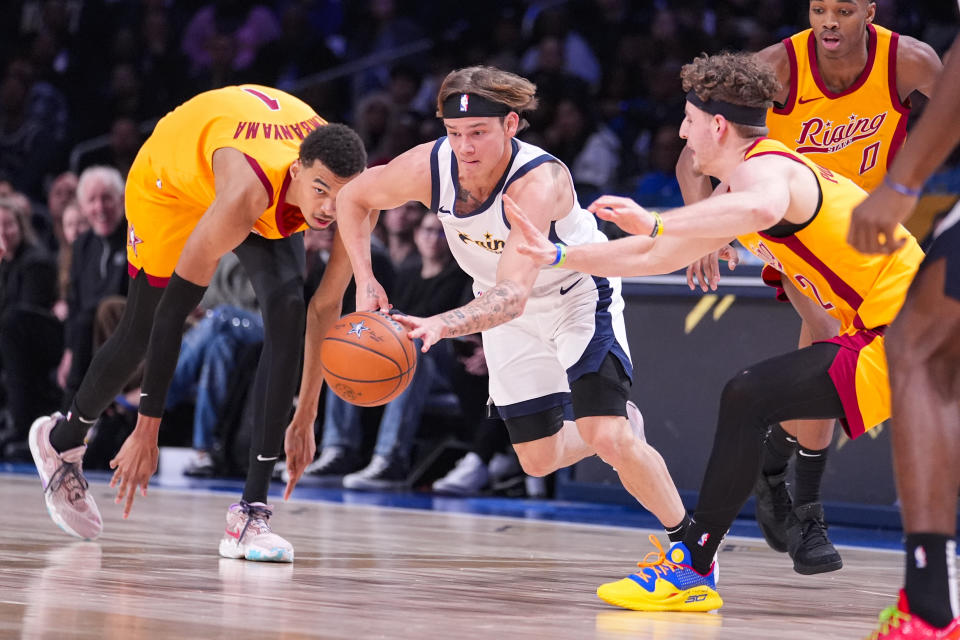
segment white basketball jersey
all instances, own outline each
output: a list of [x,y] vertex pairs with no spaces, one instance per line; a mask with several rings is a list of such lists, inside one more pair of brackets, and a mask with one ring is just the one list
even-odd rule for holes
[[[445,136],[436,141],[431,154],[432,194],[431,210],[437,213],[443,225],[452,254],[462,269],[474,279],[474,292],[478,294],[493,287],[496,282],[497,267],[510,227],[503,210],[502,196],[513,182],[544,163],[561,161],[536,146],[511,138],[512,152],[511,161],[500,180],[486,201],[476,211],[457,211],[458,167],[452,148]],[[574,245],[608,240],[599,230],[593,215],[578,204],[571,180],[570,189],[574,196],[573,208],[563,217],[551,223],[549,236],[552,242]],[[534,285],[532,296],[540,296],[559,291],[559,286],[575,272],[560,268],[541,270]]]

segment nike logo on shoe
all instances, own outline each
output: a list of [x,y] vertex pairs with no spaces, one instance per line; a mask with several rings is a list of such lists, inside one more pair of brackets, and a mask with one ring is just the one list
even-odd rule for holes
[[577,279],[573,284],[566,288],[562,287],[560,289],[560,295],[564,295],[574,288],[582,279],[582,278]]
[[262,457],[264,456],[258,454],[257,456],[257,460],[263,462],[270,461],[274,461],[278,459],[278,456],[268,457]]
[[799,104],[804,104],[821,99],[823,96],[813,98],[809,99],[799,98],[799,101],[798,99]]

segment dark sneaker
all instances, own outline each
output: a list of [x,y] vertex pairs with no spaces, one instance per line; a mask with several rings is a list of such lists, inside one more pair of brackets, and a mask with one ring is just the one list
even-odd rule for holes
[[347,489],[362,490],[395,490],[409,487],[407,480],[408,468],[398,460],[379,455],[374,455],[369,465],[362,470],[343,476],[343,487]]
[[786,528],[786,520],[793,507],[792,499],[785,480],[787,469],[781,473],[774,475],[765,475],[762,471],[758,476],[754,490],[756,497],[756,521],[768,545],[774,550],[782,553],[787,552],[788,548]]
[[786,526],[789,556],[794,560],[794,570],[800,574],[809,575],[839,570],[842,566],[842,559],[834,546],[827,536],[827,525],[825,524],[822,503],[811,503],[795,507],[787,517]]
[[[313,486],[330,487],[341,487],[344,476],[360,469],[362,463],[359,456],[353,451],[343,447],[329,446],[322,449],[320,456],[304,470],[301,483]],[[289,480],[289,474],[284,471],[283,478],[284,483]]]

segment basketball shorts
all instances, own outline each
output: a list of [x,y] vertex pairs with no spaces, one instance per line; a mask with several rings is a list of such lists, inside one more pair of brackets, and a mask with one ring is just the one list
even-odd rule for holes
[[[632,379],[632,369],[623,317],[624,304],[619,278],[601,278],[577,273],[556,287],[556,291],[537,292],[529,298],[524,312],[520,317],[483,333],[483,343],[489,371],[490,395],[503,419],[535,414],[570,402],[570,384],[587,374],[599,372],[609,353],[618,360],[628,378]],[[574,415],[587,415],[573,406]]]
[[874,329],[863,330],[851,335],[841,335],[825,341],[841,347],[829,369],[829,374],[839,395],[846,417],[840,421],[847,435],[853,440],[890,417],[891,409],[889,376],[885,352],[884,327]]
[[149,141],[139,152],[128,174],[125,191],[125,204],[127,223],[127,253],[129,270],[132,277],[142,268],[152,286],[165,286],[173,272],[188,238],[205,212],[205,208],[181,197],[172,184],[165,184],[161,178],[162,172],[153,166],[149,151]]
[[960,203],[958,203],[937,226],[934,231],[932,243],[923,262],[919,265],[921,270],[927,265],[941,258],[945,259],[945,295],[956,300],[960,300]]

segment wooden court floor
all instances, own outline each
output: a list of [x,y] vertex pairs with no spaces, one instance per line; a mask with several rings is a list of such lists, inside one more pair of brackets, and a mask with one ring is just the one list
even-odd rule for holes
[[597,584],[626,576],[648,548],[647,531],[462,514],[304,501],[277,505],[273,528],[294,543],[297,561],[289,566],[220,559],[216,551],[230,495],[152,489],[147,499],[138,499],[130,519],[124,522],[106,484],[91,484],[106,520],[104,535],[96,542],[73,541],[48,519],[37,479],[0,473],[0,499],[5,515],[0,533],[0,638],[100,638],[130,640],[150,638],[439,638],[605,638],[648,638],[656,640],[862,638],[870,632],[880,609],[892,603],[901,580],[902,556],[888,552],[843,548],[844,570],[823,576],[805,577],[793,573],[787,557],[771,551],[759,540],[731,539],[722,547],[720,592],[726,603],[718,614],[631,612],[610,607],[595,597]]

